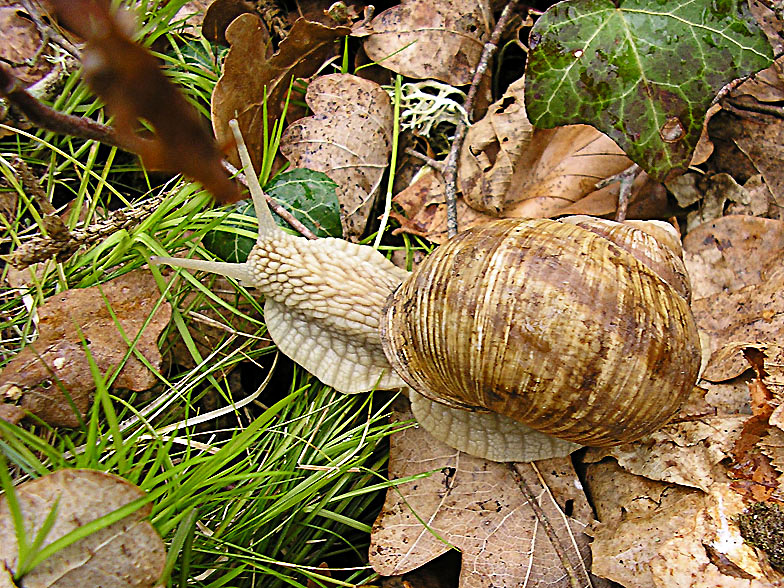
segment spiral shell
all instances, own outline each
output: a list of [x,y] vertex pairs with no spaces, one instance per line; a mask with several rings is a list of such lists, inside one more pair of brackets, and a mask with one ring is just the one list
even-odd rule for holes
[[696,382],[700,361],[699,339],[688,301],[688,279],[678,256],[641,230],[617,223],[578,218],[563,222],[541,219],[499,221],[459,234],[429,256],[388,299],[381,328],[384,351],[392,366],[412,388],[431,400],[459,408],[499,413],[553,436],[585,445],[606,446],[635,440],[665,424],[679,408]]

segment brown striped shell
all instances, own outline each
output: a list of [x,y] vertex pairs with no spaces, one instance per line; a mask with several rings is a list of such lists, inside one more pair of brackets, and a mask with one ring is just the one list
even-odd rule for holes
[[430,255],[388,299],[380,329],[385,353],[397,373],[418,392],[433,401],[470,410],[491,411],[505,415],[550,435],[585,445],[604,446],[632,441],[663,426],[674,414],[693,388],[700,364],[699,336],[688,303],[688,280],[680,258],[649,235],[628,225],[586,218],[573,218],[563,222],[548,220],[502,220],[459,234]]

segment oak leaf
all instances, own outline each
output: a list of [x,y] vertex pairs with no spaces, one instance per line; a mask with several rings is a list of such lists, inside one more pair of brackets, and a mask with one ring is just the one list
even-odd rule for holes
[[[500,586],[569,586],[569,580],[559,559],[533,510],[520,490],[507,464],[494,463],[462,453],[434,440],[421,426],[395,433],[391,439],[389,472],[392,479],[433,472],[431,475],[390,488],[382,511],[374,525],[371,537],[370,563],[381,575],[397,575],[415,569],[449,550],[452,544],[462,551],[461,588]],[[584,586],[588,583],[587,536],[583,533],[590,520],[590,510],[568,459],[513,465],[532,489],[553,527],[575,573]],[[565,515],[561,506],[568,500],[575,505],[572,517]],[[410,418],[410,413],[397,412],[393,418],[399,420]],[[556,487],[565,493],[556,498],[550,487]],[[587,518],[578,521],[575,516]]]
[[[269,33],[260,18],[254,14],[246,13],[236,18],[226,30],[225,35],[231,47],[224,63],[223,73],[213,91],[211,107],[213,129],[220,144],[229,144],[234,141],[227,123],[232,119],[237,119],[256,171],[260,170],[263,139],[263,105],[266,95],[266,107],[268,130],[281,117],[291,82],[298,78],[307,78],[317,72],[326,60],[338,53],[338,40],[350,33],[349,27],[331,27],[302,18],[295,21],[288,36],[281,42],[276,52],[269,58]],[[240,167],[238,156],[232,154],[227,157],[235,167]]]
[[421,79],[434,78],[455,86],[470,84],[492,26],[492,14],[487,0],[404,0],[401,4],[388,9],[378,15],[369,23],[356,26],[352,32],[353,36],[368,36],[364,44],[365,51],[370,58],[386,68],[408,77]]

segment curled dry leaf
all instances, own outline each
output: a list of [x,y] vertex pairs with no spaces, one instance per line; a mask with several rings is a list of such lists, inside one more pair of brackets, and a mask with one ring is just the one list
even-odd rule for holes
[[367,219],[391,153],[393,115],[389,96],[377,83],[348,74],[332,74],[317,78],[308,87],[306,101],[314,114],[290,125],[281,137],[280,150],[293,166],[323,172],[338,184],[338,196],[344,235],[358,236],[364,232]]
[[[24,575],[22,585],[26,588],[72,588],[77,586],[111,588],[152,588],[163,571],[167,552],[162,540],[150,523],[144,520],[153,509],[149,502],[120,520],[89,535],[60,550]],[[17,486],[14,491],[23,517],[26,538],[30,542],[43,526],[52,509],[57,509],[53,524],[41,546],[44,547],[91,522],[145,496],[141,489],[120,477],[93,470],[61,470]],[[17,537],[7,500],[4,496],[0,502],[0,562],[12,573],[17,573],[18,559]]]
[[473,125],[468,131],[460,155],[458,174],[459,185],[466,203],[479,211],[494,215],[500,214],[505,206],[505,197],[511,183],[514,170],[520,156],[531,140],[533,129],[526,116],[524,101],[524,79],[520,78],[509,87],[502,98],[491,106],[484,118]]
[[592,547],[594,573],[617,582],[627,588],[711,587],[764,588],[775,575],[740,535],[735,518],[744,508],[744,503],[726,482],[713,485],[707,492],[646,480],[628,473],[611,460],[589,465],[586,477],[587,486],[597,505],[597,513],[601,522],[595,526]]
[[[0,373],[0,391],[8,395],[11,390],[21,397],[21,406],[52,425],[77,426],[88,408],[95,385],[83,343],[102,373],[117,368],[128,353],[128,342],[138,337],[135,347],[155,368],[160,366],[161,358],[157,345],[157,338],[169,321],[171,313],[170,305],[164,301],[156,308],[160,295],[157,285],[149,272],[136,270],[97,287],[67,290],[50,298],[38,309],[38,338],[22,350]],[[114,382],[115,386],[139,391],[149,389],[156,381],[155,377],[141,361],[131,353]],[[117,324],[106,304],[112,308]],[[149,323],[144,325],[152,313]]]
[[[384,507],[374,525],[371,537],[370,561],[375,570],[383,575],[398,575],[421,566],[449,550],[451,544],[462,551],[461,588],[500,586],[569,586],[569,580],[545,533],[510,472],[509,465],[482,460],[457,451],[435,440],[421,427],[406,429],[393,435],[390,450],[390,477],[397,478],[435,471],[428,477],[403,484],[389,490]],[[583,532],[591,517],[591,511],[568,458],[516,465],[537,497],[561,544],[581,585],[588,585],[587,537]],[[566,516],[560,506],[566,501],[573,501],[573,517]],[[412,418],[410,413],[396,412],[396,420]],[[556,496],[552,489],[557,489],[565,493]]]
[[707,490],[715,483],[726,479],[727,471],[722,462],[729,457],[749,415],[710,417],[669,425],[635,443],[606,448],[591,448],[585,458],[588,462],[596,462],[608,456],[614,457],[622,467],[634,474],[651,479]]
[[[231,48],[224,63],[223,73],[214,89],[211,102],[212,122],[215,135],[221,144],[230,144],[234,142],[227,122],[233,118],[237,119],[256,170],[260,169],[263,135],[262,107],[266,92],[268,129],[281,116],[292,80],[313,76],[327,59],[337,54],[338,40],[350,33],[349,27],[331,27],[301,18],[295,22],[288,36],[280,44],[275,54],[268,58],[269,35],[260,18],[254,14],[247,13],[241,15],[230,24],[225,34]],[[240,167],[238,156],[232,153],[227,159],[236,167]]]
[[[394,234],[403,232],[421,236],[433,242],[441,244],[448,239],[446,218],[445,189],[441,174],[431,169],[429,169],[420,175],[405,189],[396,195],[392,201],[403,209],[404,215],[392,211],[391,216],[401,224],[401,228],[395,229]],[[477,211],[466,204],[462,198],[458,198],[457,203],[458,224],[461,230],[492,221],[493,217]]]
[[[574,125],[551,130],[536,130],[531,141],[518,162],[507,197],[507,201],[504,216],[513,217],[547,217],[560,214],[563,210],[595,190],[596,183],[628,168],[632,163],[612,140],[592,127],[585,125]],[[608,190],[607,199],[618,200]]]
[[369,23],[357,27],[351,32],[355,36],[367,36],[363,47],[371,60],[378,62],[384,67],[404,76],[421,79],[434,78],[455,86],[464,85],[470,83],[493,25],[489,2],[485,0],[404,0],[401,4],[388,9],[378,15]]

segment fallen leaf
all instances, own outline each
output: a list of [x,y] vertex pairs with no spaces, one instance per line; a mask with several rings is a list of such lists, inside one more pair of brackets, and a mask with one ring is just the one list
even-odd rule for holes
[[[26,85],[33,84],[41,79],[53,69],[54,65],[50,59],[54,56],[54,50],[50,47],[41,47],[41,35],[25,8],[17,0],[0,0],[0,33],[4,39],[0,47],[0,59],[9,65],[15,77],[22,81]],[[45,1],[40,3],[44,14],[49,8],[49,3]]]
[[784,204],[784,168],[781,164],[784,153],[784,121],[773,116],[759,115],[759,118],[745,118],[735,126],[736,133],[732,139],[742,153],[746,155],[764,179],[780,209]]
[[575,125],[552,130],[536,130],[527,150],[522,154],[515,171],[505,207],[504,216],[513,217],[548,217],[558,215],[561,211],[595,190],[596,183],[628,168],[632,163],[612,140],[595,129],[585,125]]
[[612,459],[589,465],[586,475],[587,488],[597,505],[597,515],[600,522],[595,524],[592,533],[594,538],[591,544],[593,563],[592,570],[594,574],[617,582],[626,588],[650,588],[655,585],[650,567],[651,560],[656,556],[660,543],[683,529],[705,505],[705,495],[700,491],[654,481],[628,473]]
[[493,215],[499,215],[504,209],[505,197],[511,183],[515,167],[523,151],[531,140],[533,128],[526,118],[523,91],[525,79],[521,78],[509,86],[502,98],[489,107],[486,116],[471,126],[467,133],[460,155],[458,171],[458,181],[465,203],[478,210]]
[[700,489],[708,491],[713,484],[726,479],[726,467],[721,463],[729,457],[749,415],[734,415],[710,417],[668,425],[634,443],[605,448],[590,448],[585,458],[586,462],[597,462],[608,456],[615,458],[622,467],[631,473],[651,479]]
[[[19,585],[28,588],[72,588],[76,586],[110,588],[153,588],[163,571],[167,551],[156,530],[145,520],[153,508],[148,502],[125,517],[61,549],[24,575]],[[88,469],[65,469],[22,484],[13,489],[23,517],[25,536],[29,542],[43,526],[53,508],[56,514],[41,547],[45,547],[68,534],[145,496],[145,492],[119,476]],[[12,573],[17,572],[18,556],[17,537],[6,497],[1,497],[0,507],[0,562]]]
[[[446,552],[453,545],[462,551],[461,588],[500,586],[569,586],[569,580],[539,521],[520,490],[507,464],[491,462],[459,452],[435,440],[421,426],[397,432],[391,438],[389,478],[399,478],[435,472],[431,475],[390,488],[382,511],[374,525],[371,537],[370,563],[381,575],[398,575],[418,567]],[[587,537],[583,532],[589,520],[581,521],[565,515],[548,486],[544,473],[557,478],[567,478],[574,488],[578,481],[567,458],[514,466],[536,495],[581,583],[588,584]],[[563,498],[575,501],[574,515],[591,513],[582,492],[574,492]],[[395,420],[408,420],[411,413],[396,412]],[[560,479],[557,486],[569,485]]]
[[353,36],[369,37],[364,41],[364,49],[370,59],[395,72],[407,77],[422,79],[434,78],[455,86],[465,85],[471,82],[485,43],[488,39],[492,28],[492,14],[489,3],[485,0],[404,0],[401,4],[388,9],[378,15],[368,24],[361,24],[352,31]]
[[[430,168],[416,178],[412,183],[393,198],[393,202],[402,209],[404,214],[400,214],[393,210],[390,215],[402,225],[393,231],[393,235],[403,232],[421,236],[440,245],[448,239],[446,216],[446,200],[444,183],[441,174]],[[457,199],[457,215],[460,231],[492,221],[494,217],[477,211],[467,205],[461,197]]]
[[[82,63],[85,78],[94,92],[104,100],[113,119],[114,128],[124,147],[140,155],[148,169],[180,172],[201,183],[221,202],[231,202],[240,198],[240,192],[221,165],[222,154],[207,130],[202,118],[161,70],[155,57],[140,45],[132,41],[129,35],[131,20],[130,13],[122,11],[111,15],[109,0],[50,0],[55,7],[59,18],[70,29],[86,40],[82,55]],[[141,119],[148,122],[155,128],[155,135],[148,137],[137,132]]]
[[280,151],[294,166],[323,172],[338,184],[338,196],[344,235],[358,236],[363,233],[391,153],[393,115],[389,96],[377,83],[347,74],[331,74],[315,79],[308,87],[306,101],[314,114],[290,125],[281,138]]
[[[202,33],[204,37],[213,42],[227,47],[230,44],[226,37],[226,30],[231,23],[242,14],[253,12],[253,8],[247,0],[214,0],[209,5],[204,14],[202,25]],[[267,48],[266,58],[270,57],[272,53],[272,46],[269,39],[269,34],[265,26],[261,34],[267,33],[266,39],[262,46]]]
[[742,500],[730,489],[728,484],[716,484],[706,497],[705,506],[693,519],[684,522],[683,526],[670,537],[661,541],[656,554],[651,560],[649,566],[656,586],[679,588],[711,588],[719,586],[729,588],[769,588],[772,584],[753,549],[743,542],[735,518],[744,508]]
[[717,293],[736,290],[762,283],[770,267],[777,264],[784,248],[784,222],[747,216],[727,216],[692,229],[683,239],[684,259],[692,284],[692,297],[696,300]]
[[[227,122],[236,117],[246,142],[255,169],[259,172],[262,156],[263,134],[263,104],[266,94],[266,106],[268,129],[280,119],[292,80],[299,78],[307,78],[317,72],[324,62],[338,52],[338,40],[350,33],[349,27],[331,27],[301,18],[295,22],[288,36],[280,44],[277,51],[268,59],[269,35],[260,18],[254,14],[246,13],[236,18],[225,32],[231,48],[224,62],[223,73],[213,91],[211,106],[213,130],[220,144],[233,144],[233,138]],[[236,167],[240,167],[238,156],[232,153],[227,158]]]
[[784,56],[779,56],[771,66],[753,75],[734,90],[732,94],[736,96],[744,95],[748,95],[753,97],[760,102],[779,102],[784,101]]
[[[63,426],[78,426],[90,403],[90,397],[95,386],[81,337],[85,340],[87,349],[101,372],[106,373],[117,368],[129,350],[106,304],[110,305],[126,340],[132,341],[138,336],[135,348],[156,368],[160,366],[161,358],[157,345],[157,337],[170,320],[171,306],[164,301],[155,309],[160,293],[150,272],[138,270],[124,275],[106,283],[88,288],[67,290],[48,299],[38,309],[38,338],[23,349],[0,373],[0,391],[14,385],[22,390],[21,406],[51,424]],[[131,353],[114,382],[115,386],[139,391],[149,389],[157,380],[141,361]],[[144,324],[152,313],[152,318],[142,332]]]

